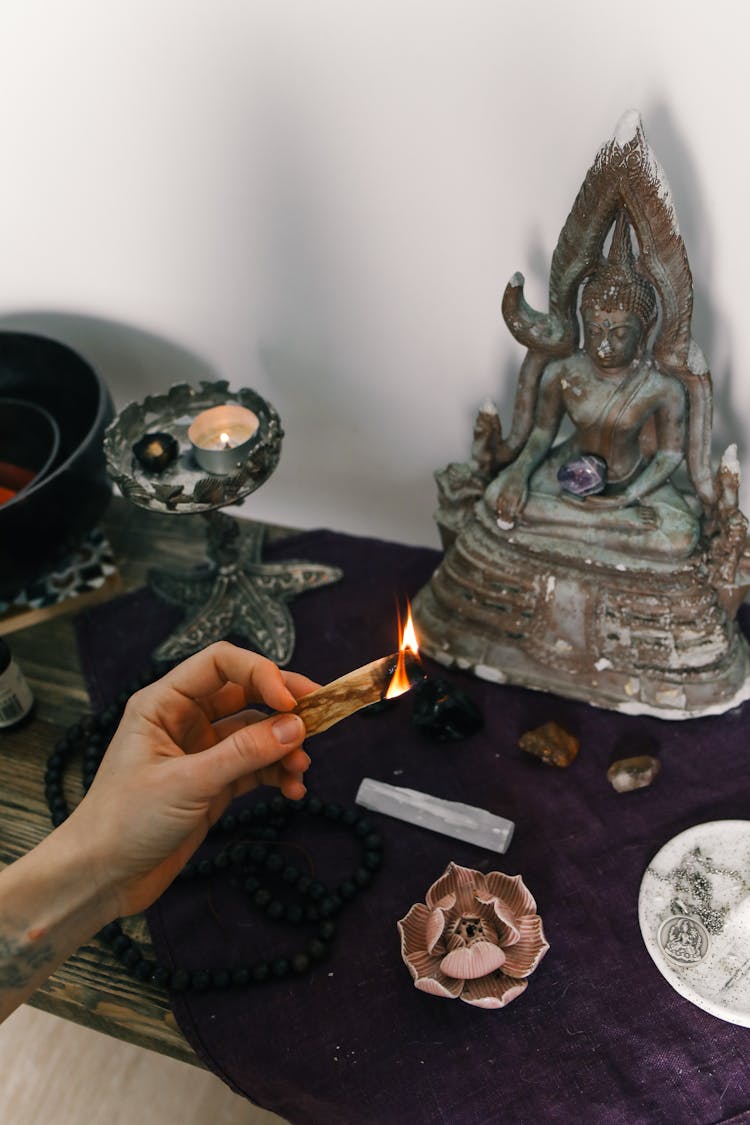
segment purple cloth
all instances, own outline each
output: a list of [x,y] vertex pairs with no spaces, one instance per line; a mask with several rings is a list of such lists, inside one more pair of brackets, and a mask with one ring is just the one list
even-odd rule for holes
[[[690,1123],[750,1120],[750,1031],[716,1019],[679,996],[660,975],[642,943],[636,911],[640,882],[650,858],[675,834],[698,822],[747,816],[750,769],[747,704],[724,716],[679,723],[619,715],[523,689],[491,685],[454,672],[447,675],[483,709],[485,730],[461,743],[435,744],[410,726],[410,696],[379,715],[351,717],[308,743],[313,762],[307,778],[310,790],[326,800],[352,803],[364,775],[482,807],[516,821],[516,834],[505,857],[387,818],[378,818],[385,841],[385,864],[371,887],[343,912],[331,957],[307,975],[238,991],[180,995],[172,1001],[178,1024],[205,1064],[233,1088],[298,1125],[487,1125],[502,1122]],[[521,874],[536,899],[551,948],[521,997],[504,1010],[489,1011],[419,993],[401,959],[396,923],[452,860],[466,866]],[[394,649],[396,598],[417,593],[439,560],[436,552],[323,531],[307,533],[268,548],[267,558],[303,557],[343,567],[343,582],[302,596],[292,604],[298,638],[292,666],[323,683]],[[198,883],[176,883],[147,914],[160,958],[189,968],[243,963],[288,944],[287,931],[248,911],[244,900],[225,887],[209,899]],[[106,704],[147,661],[149,651],[174,623],[174,612],[141,591],[85,612],[78,620],[81,654],[94,705]],[[548,767],[517,749],[520,734],[549,720],[556,720],[580,737],[580,757],[567,771]],[[338,881],[352,868],[351,837],[302,818],[300,835],[324,881]],[[617,795],[605,777],[611,760],[645,751],[657,751],[663,770],[652,788]]]

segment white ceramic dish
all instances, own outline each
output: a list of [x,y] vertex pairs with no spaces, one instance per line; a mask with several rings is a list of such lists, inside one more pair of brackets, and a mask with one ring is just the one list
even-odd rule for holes
[[750,1028],[750,820],[725,820],[698,824],[674,837],[654,856],[642,879],[639,898],[639,922],[646,947],[660,972],[680,995],[718,1018]]

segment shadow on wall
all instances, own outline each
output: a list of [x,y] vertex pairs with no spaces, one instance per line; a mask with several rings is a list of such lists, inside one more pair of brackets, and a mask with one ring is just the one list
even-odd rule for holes
[[712,376],[714,400],[712,449],[717,461],[728,444],[742,437],[736,430],[735,420],[738,416],[733,383],[731,327],[723,310],[715,304],[714,253],[715,231],[703,188],[704,177],[699,153],[696,159],[676,124],[673,112],[666,103],[657,101],[644,117],[646,134],[673,190],[674,203],[693,278],[694,291],[692,335],[704,353]]
[[148,394],[167,390],[175,383],[184,382],[197,385],[200,380],[214,380],[221,377],[204,359],[179,345],[130,325],[102,318],[43,310],[31,312],[19,312],[0,316],[0,331],[26,332],[55,339],[74,349],[95,368],[107,386],[118,411],[131,401],[140,401]]

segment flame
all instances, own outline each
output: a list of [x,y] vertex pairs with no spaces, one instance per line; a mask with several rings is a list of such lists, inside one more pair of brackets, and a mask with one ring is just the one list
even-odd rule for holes
[[219,439],[222,445],[222,448],[227,449],[233,447],[229,436],[226,432],[222,432],[219,437]]
[[417,658],[419,654],[419,648],[412,618],[411,609],[409,605],[406,622],[402,627],[399,619],[400,639],[397,666],[386,691],[384,699],[393,699],[409,690],[412,686],[406,669],[405,656],[407,651]]

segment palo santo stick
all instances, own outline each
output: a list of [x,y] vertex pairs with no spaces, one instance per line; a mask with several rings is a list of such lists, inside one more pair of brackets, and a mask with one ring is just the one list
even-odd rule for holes
[[[305,723],[307,737],[323,732],[338,722],[359,710],[384,698],[396,668],[399,654],[394,653],[356,669],[298,700],[297,704],[291,713],[299,715]],[[408,652],[405,656],[406,671],[411,684],[425,677],[418,659]]]

